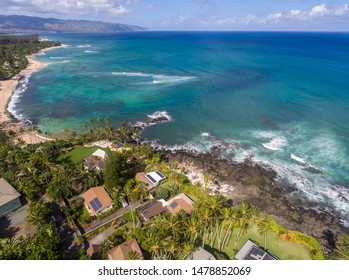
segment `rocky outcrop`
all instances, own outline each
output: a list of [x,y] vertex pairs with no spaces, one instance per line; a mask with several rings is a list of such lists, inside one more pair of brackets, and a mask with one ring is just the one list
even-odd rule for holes
[[266,166],[261,166],[247,160],[243,163],[237,163],[224,159],[220,159],[211,154],[203,153],[192,153],[183,150],[174,152],[166,151],[161,152],[163,159],[169,163],[177,162],[187,170],[193,169],[202,172],[206,172],[211,175],[215,191],[227,196],[231,200],[233,204],[239,204],[243,202],[252,204],[259,207],[262,213],[270,214],[273,219],[286,228],[300,231],[308,235],[314,236],[322,245],[324,252],[330,252],[333,248],[334,240],[340,235],[349,233],[348,229],[344,228],[340,220],[335,212],[330,213],[328,210],[319,208],[314,204],[301,198],[298,194],[298,190],[287,184],[278,181],[276,172],[270,169]]

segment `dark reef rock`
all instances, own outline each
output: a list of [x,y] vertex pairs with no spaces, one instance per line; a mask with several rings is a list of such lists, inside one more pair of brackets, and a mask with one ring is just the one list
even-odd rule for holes
[[267,166],[255,164],[251,161],[247,161],[243,163],[232,162],[226,159],[220,159],[211,154],[201,153],[193,153],[183,150],[181,151],[161,151],[162,158],[169,163],[176,162],[185,166],[192,166],[210,174],[216,180],[221,184],[229,185],[233,190],[229,192],[228,197],[233,204],[248,203],[258,206],[263,213],[267,213],[271,215],[273,219],[286,228],[300,231],[308,235],[314,236],[322,245],[324,252],[329,253],[334,247],[329,245],[329,236],[323,232],[331,232],[333,240],[343,234],[349,234],[349,230],[343,226],[339,217],[335,212],[330,212],[316,204],[303,199],[299,190],[285,182],[278,180],[276,172]]

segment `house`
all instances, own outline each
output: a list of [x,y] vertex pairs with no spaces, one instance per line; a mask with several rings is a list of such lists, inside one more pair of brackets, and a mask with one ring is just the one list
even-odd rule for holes
[[183,193],[181,194],[180,194],[166,202],[166,207],[171,214],[175,215],[182,210],[189,214],[191,213],[194,208],[193,205],[194,202],[185,194]]
[[148,187],[152,186],[152,182],[144,175],[147,175],[143,172],[138,172],[140,173],[137,173],[135,177],[136,181],[144,183],[147,187]]
[[100,149],[98,149],[91,155],[96,157],[104,160],[106,155],[106,152]]
[[104,164],[104,160],[106,155],[105,151],[101,150],[102,149],[97,149],[93,154],[84,159],[84,165],[85,169],[92,171],[93,170],[99,171],[103,170]]
[[155,172],[150,172],[146,174],[144,172],[140,172],[136,174],[136,180],[145,183],[148,187],[149,189],[155,187],[163,180],[167,178],[159,171],[153,171]]
[[20,195],[4,178],[0,178],[0,217],[1,217],[12,211],[13,211],[21,207],[20,196]]
[[85,157],[84,164],[85,169],[92,171],[92,170],[101,171],[103,170],[104,165],[104,161],[103,159],[99,159],[93,156],[90,156],[86,158]]
[[248,240],[236,255],[235,258],[238,260],[276,260],[277,258],[273,256],[258,246],[250,240]]
[[130,240],[125,242],[111,249],[108,253],[108,259],[111,260],[131,260],[132,258],[130,257],[132,253],[136,256],[137,260],[141,260],[144,259],[143,254],[135,238]]
[[96,216],[112,208],[114,204],[112,200],[106,191],[103,187],[99,186],[100,187],[94,187],[89,189],[89,190],[82,194],[82,196],[84,200],[85,206],[90,214],[92,216]]
[[91,244],[93,245],[90,245],[86,251],[87,255],[89,255],[90,256],[92,260],[98,260],[100,257],[99,252],[100,254],[100,245],[95,244]]
[[152,218],[162,213],[167,211],[167,208],[163,206],[163,204],[159,201],[155,200],[149,204],[139,209],[139,214],[144,221],[147,221]]
[[210,253],[202,248],[197,249],[192,255],[187,258],[187,260],[216,260],[216,258]]

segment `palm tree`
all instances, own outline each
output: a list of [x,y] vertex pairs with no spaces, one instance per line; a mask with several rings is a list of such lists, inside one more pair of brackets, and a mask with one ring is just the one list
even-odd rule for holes
[[209,174],[206,172],[203,173],[204,179],[204,187],[206,191],[207,187],[207,186],[210,181],[211,181],[211,177],[210,174]]
[[250,212],[250,206],[247,204],[243,203],[238,207],[239,213],[238,224],[240,228],[239,232],[238,232],[234,248],[235,249],[242,237],[248,230],[251,225],[250,217],[251,219]]
[[271,221],[272,221],[269,215],[265,215],[261,221],[259,222],[258,227],[258,231],[262,236],[264,233],[264,248],[266,251],[267,243],[267,235],[270,230],[272,230]]
[[150,240],[149,251],[151,254],[153,259],[160,259],[162,256],[162,250],[161,241],[158,235],[152,235],[153,237],[151,241]]
[[172,233],[173,240],[175,240],[178,236],[180,232],[180,223],[177,217],[171,214],[166,214],[168,215],[164,215],[162,219],[163,221],[163,226],[168,229],[170,233]]
[[129,129],[127,123],[123,122],[119,128],[119,136],[122,140],[125,143],[129,141]]
[[207,236],[207,229],[212,219],[212,210],[209,209],[209,208],[202,206],[199,209],[197,219],[203,222],[203,226],[201,234],[202,236],[202,247],[204,246]]
[[197,238],[197,237],[199,233],[199,221],[192,216],[190,218],[185,221],[184,222],[184,228],[185,230],[184,234],[189,238],[189,242],[192,242],[194,245]]
[[337,242],[335,251],[337,254],[337,259],[340,260],[349,260],[349,235],[345,235],[340,237],[338,242]]
[[44,201],[41,200],[41,201],[34,203],[32,203],[30,204],[28,209],[27,220],[33,224],[34,225],[40,227],[47,223],[48,218],[50,214],[50,210],[49,209],[46,205]]
[[92,119],[89,120],[90,129],[92,129],[93,131],[94,125],[94,120]]
[[130,196],[132,189],[131,191],[131,186],[128,184],[127,183],[124,187],[124,191],[127,197],[127,198],[130,208],[132,218],[133,226],[133,231],[135,231],[135,222],[134,215],[131,202],[129,198],[129,194]]
[[235,208],[229,208],[231,209],[230,214],[229,221],[229,225],[222,242],[223,246],[227,246],[228,244],[234,229],[238,221],[238,217],[239,213],[237,209]]
[[174,240],[170,239],[171,240],[167,240],[164,245],[165,257],[167,259],[177,259],[178,255],[178,250],[179,252],[178,246]]
[[194,248],[193,243],[189,242],[185,242],[183,245],[182,250],[183,256],[183,260],[187,259],[188,256],[194,252],[195,246]]
[[128,254],[129,260],[140,260],[141,258],[141,256],[135,251],[130,251]]

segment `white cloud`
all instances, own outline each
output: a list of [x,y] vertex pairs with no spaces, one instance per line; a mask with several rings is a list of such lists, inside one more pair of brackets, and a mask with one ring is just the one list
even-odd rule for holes
[[331,12],[329,11],[328,11],[325,4],[320,4],[322,5],[318,5],[314,7],[313,7],[309,13],[309,16],[322,16],[326,14],[327,12]]
[[119,0],[2,0],[2,6],[6,8],[6,13],[10,14],[14,11],[18,11],[19,6],[24,13],[30,15],[55,15],[59,14],[75,16],[78,15],[82,16],[86,15],[92,18],[96,16],[102,16],[117,17],[129,14],[132,11],[121,3],[129,4],[138,0],[117,1]]
[[231,27],[242,25],[258,25],[262,26],[264,25],[287,24],[293,24],[302,22],[303,24],[310,23],[314,24],[319,23],[331,23],[342,22],[344,21],[349,23],[349,4],[345,4],[341,6],[333,8],[329,8],[324,4],[319,4],[308,10],[304,10],[294,9],[287,12],[278,12],[270,14],[259,15],[253,14],[248,14],[244,16],[236,17],[223,17],[215,15],[203,18],[191,16],[179,16],[177,19],[177,24],[186,24],[193,23],[197,25],[199,23],[206,26]]

